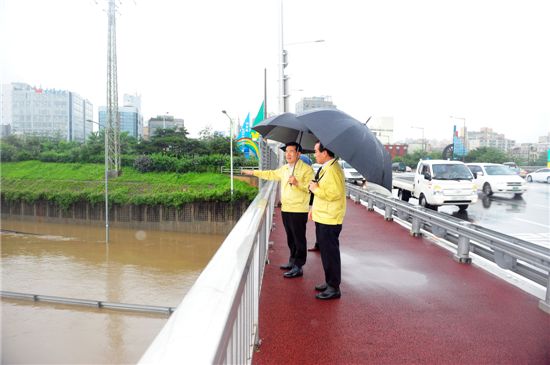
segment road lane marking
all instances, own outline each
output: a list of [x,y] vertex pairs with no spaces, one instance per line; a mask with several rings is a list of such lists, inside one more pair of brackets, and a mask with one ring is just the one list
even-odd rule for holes
[[550,227],[549,226],[544,224],[539,223],[528,220],[523,219],[519,218],[514,218],[515,220],[520,221],[527,223],[534,224],[532,225],[536,225],[546,228]]

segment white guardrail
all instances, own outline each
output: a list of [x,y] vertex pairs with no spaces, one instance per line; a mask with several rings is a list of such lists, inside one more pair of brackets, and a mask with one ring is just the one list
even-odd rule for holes
[[387,190],[369,184],[367,190],[347,183],[347,194],[352,200],[366,202],[368,210],[373,211],[375,206],[384,210],[384,216],[386,220],[393,220],[393,214],[403,220],[411,223],[410,235],[415,236],[421,235],[421,228],[456,245],[455,260],[462,263],[470,263],[469,251],[493,262],[502,268],[510,270],[541,285],[546,288],[545,300],[540,300],[539,305],[540,309],[550,314],[550,249],[464,221],[454,217],[405,202],[392,197]]
[[272,226],[272,221],[275,203],[276,182],[267,182],[237,223],[195,283],[140,360],[139,364],[250,364],[258,338],[259,297],[265,264],[267,259],[268,241]]

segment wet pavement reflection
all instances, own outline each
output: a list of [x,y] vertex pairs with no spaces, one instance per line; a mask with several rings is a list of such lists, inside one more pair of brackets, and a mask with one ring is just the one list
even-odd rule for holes
[[[1,240],[2,274],[2,290],[34,294],[125,303],[164,306],[177,306],[223,241],[226,236],[191,234],[172,232],[146,231],[110,228],[110,244],[106,246],[104,227],[41,223],[3,220]],[[167,319],[167,315],[125,312],[16,300],[3,298],[2,303],[2,363],[135,363],[140,357]]]

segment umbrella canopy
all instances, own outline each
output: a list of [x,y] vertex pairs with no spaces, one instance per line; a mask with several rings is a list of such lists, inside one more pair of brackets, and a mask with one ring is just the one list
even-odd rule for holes
[[392,178],[391,159],[389,154],[381,143],[366,125],[343,112],[336,109],[316,109],[297,115],[297,119],[301,120],[304,124],[317,138],[324,146],[349,163],[370,182],[377,184],[391,191]]
[[292,113],[284,113],[265,120],[252,128],[259,133],[265,138],[284,143],[293,142],[299,142],[305,152],[312,152],[314,148],[315,143],[317,140],[301,120],[300,120]]

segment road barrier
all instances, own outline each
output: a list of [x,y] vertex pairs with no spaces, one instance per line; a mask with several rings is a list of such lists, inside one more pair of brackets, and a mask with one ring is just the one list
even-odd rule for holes
[[395,214],[400,219],[411,223],[410,235],[415,236],[420,236],[423,229],[456,245],[456,253],[453,258],[460,263],[470,263],[471,259],[468,253],[472,252],[495,263],[502,268],[510,270],[546,288],[545,300],[539,301],[539,308],[550,314],[550,249],[535,244],[524,240],[497,232],[445,214],[408,203],[392,197],[385,189],[370,186],[366,189],[347,183],[347,195],[353,200],[366,202],[368,211],[373,211],[375,206],[384,211],[384,218],[390,222]]

